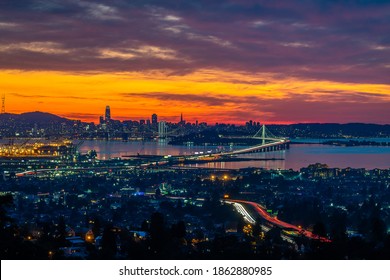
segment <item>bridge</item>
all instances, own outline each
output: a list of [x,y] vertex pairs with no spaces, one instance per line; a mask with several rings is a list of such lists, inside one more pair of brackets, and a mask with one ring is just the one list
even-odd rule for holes
[[219,155],[228,156],[241,154],[254,153],[288,149],[290,141],[286,138],[281,138],[274,135],[267,129],[264,124],[259,130],[252,138],[261,140],[261,143],[257,145],[236,150],[232,151],[219,153]]
[[[250,138],[261,140],[259,144],[252,146],[231,151],[214,153],[209,154],[209,156],[230,156],[242,154],[253,153],[265,152],[272,151],[289,149],[290,140],[286,138],[281,137],[277,137],[271,133],[265,125],[261,125],[263,126]],[[163,139],[180,131],[183,133],[183,127],[179,126],[178,128],[172,130],[168,130],[167,122],[161,121],[158,125],[158,136]]]

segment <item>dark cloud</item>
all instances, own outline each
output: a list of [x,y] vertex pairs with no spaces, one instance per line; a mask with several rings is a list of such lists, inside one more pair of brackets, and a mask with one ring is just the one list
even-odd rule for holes
[[[149,93],[122,93],[121,96],[132,97],[140,97],[160,100],[163,102],[177,102],[196,103],[200,103],[204,105],[211,106],[223,106],[229,99],[229,97],[225,95],[211,96],[207,93],[201,94],[178,94],[158,92],[151,92]],[[235,97],[230,97],[233,98]]]
[[45,98],[49,96],[46,95],[36,95],[38,94],[33,95],[29,94],[15,93],[8,93],[8,94],[16,97],[29,98]]
[[[181,74],[206,68],[213,68],[252,73],[264,72],[309,79],[329,80],[345,82],[388,83],[390,56],[390,3],[386,1],[224,1],[129,1],[122,0],[108,1],[40,1],[3,1],[0,5],[0,67],[4,69],[80,71],[137,71],[157,69],[170,71]],[[126,51],[152,46],[172,51],[175,55],[168,59],[146,53],[139,53],[132,58],[124,59]],[[27,44],[49,43],[53,46],[52,50],[28,48]],[[103,57],[101,52],[109,50],[115,55]]]
[[68,112],[70,113],[61,114],[62,117],[65,117],[71,119],[77,119],[77,120],[81,119],[85,120],[96,121],[96,119],[98,119],[100,115],[98,114],[86,113],[82,113]]
[[[382,123],[386,124],[390,118],[390,113],[388,109],[389,103],[367,102],[368,103],[336,102],[323,102],[319,101],[311,102],[304,100],[300,100],[298,97],[286,100],[275,100],[267,103],[265,112],[270,112],[272,117],[265,116],[268,122],[295,122],[325,122],[340,122],[341,118],[345,122],[367,122],[368,119],[375,119],[377,123]],[[278,112],[277,115],[271,113],[273,112]]]
[[251,102],[239,103],[238,112],[251,112],[252,117],[258,115],[257,119],[261,119],[266,122],[277,122],[281,123],[302,122],[330,122],[340,122],[341,118],[345,122],[367,122],[368,119],[373,119],[378,123],[387,123],[390,118],[390,112],[388,109],[390,103],[388,100],[384,102],[376,99],[375,95],[368,97],[364,92],[361,100],[356,101],[350,97],[360,93],[352,93],[340,95],[336,94],[323,95],[321,99],[313,99],[313,95],[301,94],[292,94],[284,98],[278,99],[265,99],[250,97]]
[[390,102],[390,96],[377,93],[365,92],[356,92],[340,90],[330,91],[320,90],[315,93],[322,93],[318,96],[312,95],[307,98],[317,98],[323,102],[337,102],[354,103],[358,102],[365,103],[377,103]]
[[[223,94],[210,96],[207,93],[203,94],[176,94],[156,92],[146,93],[123,93],[122,96],[135,97],[140,97],[159,100],[162,106],[171,105],[177,103],[185,107],[188,103],[192,107],[196,107],[205,108],[196,117],[200,119],[206,119],[210,118],[216,120],[220,119],[222,122],[231,123],[244,122],[250,119],[255,120],[261,120],[267,122],[289,123],[294,122],[328,122],[340,122],[341,118],[345,122],[367,122],[368,119],[372,119],[379,123],[387,123],[390,118],[389,106],[390,102],[385,96],[375,93],[355,92],[341,91],[322,91],[320,95],[313,97],[313,95],[307,94],[288,93],[285,98],[267,98],[260,96],[232,96]],[[217,110],[210,113],[211,106],[218,106],[226,110]]]
[[[78,100],[99,100],[102,99],[97,97],[77,96],[68,95],[64,96],[60,95],[56,96],[50,95],[33,94],[15,93],[8,93],[8,94],[16,97],[29,98],[33,99],[38,98],[58,99],[62,99],[73,100],[71,99]],[[117,99],[111,98],[106,98],[103,100],[108,101],[117,101]]]

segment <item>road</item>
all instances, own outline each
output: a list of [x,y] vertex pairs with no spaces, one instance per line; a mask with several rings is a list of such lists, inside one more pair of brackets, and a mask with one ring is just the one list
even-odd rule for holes
[[[332,242],[327,238],[316,235],[309,231],[283,221],[269,215],[260,204],[253,202],[249,201],[241,200],[226,199],[225,201],[229,203],[233,203],[241,205],[240,209],[242,210],[240,212],[244,217],[249,222],[253,223],[254,219],[245,208],[244,205],[249,205],[253,207],[253,208],[260,216],[271,224],[283,229],[288,230],[293,230],[298,232],[310,239],[314,239],[318,240],[322,242]],[[243,210],[241,208],[241,207],[245,209]]]

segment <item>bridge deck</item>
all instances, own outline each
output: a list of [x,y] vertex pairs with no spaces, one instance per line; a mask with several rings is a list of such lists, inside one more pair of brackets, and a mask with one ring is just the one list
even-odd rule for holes
[[221,155],[232,155],[243,154],[252,152],[266,148],[280,145],[289,143],[290,141],[291,140],[283,139],[274,139],[278,141],[276,141],[271,143],[263,144],[258,145],[233,151],[229,152],[225,152],[218,154]]

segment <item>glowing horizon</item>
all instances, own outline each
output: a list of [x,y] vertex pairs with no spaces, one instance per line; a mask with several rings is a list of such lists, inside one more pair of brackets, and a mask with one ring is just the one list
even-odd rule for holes
[[[274,116],[269,106],[280,106],[288,102],[304,102],[305,106],[299,110],[311,109],[307,104],[326,103],[330,106],[345,103],[354,104],[347,99],[354,94],[353,89],[363,94],[374,90],[377,94],[374,99],[386,102],[390,99],[390,86],[378,84],[350,84],[325,81],[301,81],[292,78],[281,80],[273,79],[271,74],[263,74],[261,79],[266,79],[268,83],[257,83],[256,78],[241,74],[209,70],[198,72],[183,76],[168,76],[162,72],[145,73],[73,74],[59,72],[15,71],[0,71],[0,77],[7,94],[7,112],[14,113],[20,113],[30,111],[40,111],[53,113],[68,118],[91,122],[97,122],[106,105],[110,106],[113,113],[113,118],[119,120],[148,118],[154,113],[165,120],[173,121],[183,113],[187,121],[193,122],[197,121],[212,123],[244,123],[250,119],[267,123],[292,123],[296,122]],[[344,93],[335,101],[329,100],[329,92],[335,89]],[[307,120],[300,118],[297,122],[321,122],[317,119]],[[19,80],[23,80],[23,85],[19,84]],[[241,113],[247,108],[246,114]],[[320,88],[322,92],[315,92]],[[330,122],[335,122],[329,117]]]

